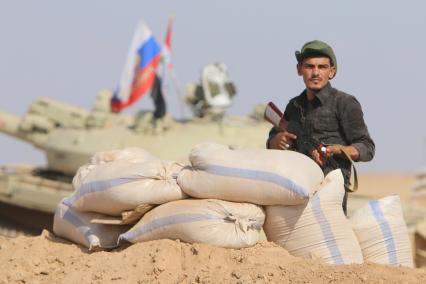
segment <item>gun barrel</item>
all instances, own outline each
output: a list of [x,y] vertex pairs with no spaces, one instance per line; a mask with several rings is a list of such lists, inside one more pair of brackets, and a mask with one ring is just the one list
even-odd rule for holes
[[15,137],[22,139],[22,138],[19,134],[19,129],[20,117],[19,117],[15,115],[4,112],[0,112],[0,132],[2,132]]
[[[39,132],[33,131],[32,127],[34,123],[38,122],[40,124],[39,119],[33,118],[29,116],[25,119],[10,113],[0,111],[0,131],[6,134],[30,143],[39,148],[43,148],[43,144],[45,143],[47,136],[47,131]],[[43,125],[47,123],[41,124]],[[50,124],[47,125],[50,126]]]

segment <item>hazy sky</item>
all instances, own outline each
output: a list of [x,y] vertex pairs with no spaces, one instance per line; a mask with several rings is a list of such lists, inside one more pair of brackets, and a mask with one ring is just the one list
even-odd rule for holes
[[[37,96],[48,96],[90,110],[98,90],[105,88],[114,88],[119,79],[137,20],[143,18],[159,41],[163,42],[168,16],[175,16],[172,45],[175,69],[182,88],[189,82],[197,82],[203,65],[218,61],[226,63],[239,92],[228,114],[241,115],[251,112],[256,104],[274,101],[283,108],[289,100],[304,89],[302,79],[296,75],[294,51],[300,48],[307,40],[320,39],[329,43],[337,54],[338,74],[332,82],[333,86],[357,97],[361,104],[370,133],[376,143],[376,157],[372,162],[359,164],[360,171],[389,172],[415,172],[426,163],[426,131],[425,127],[426,99],[423,88],[425,68],[426,28],[426,1],[366,1],[277,1],[216,0],[212,1],[189,0],[173,1],[103,1],[0,0],[0,81],[1,91],[0,110],[22,115]],[[0,134],[0,164],[24,162],[36,164],[44,164],[44,154],[27,144]],[[169,109],[176,117],[180,116],[178,99],[175,95],[167,97]],[[151,99],[147,97],[129,111],[152,107]]]

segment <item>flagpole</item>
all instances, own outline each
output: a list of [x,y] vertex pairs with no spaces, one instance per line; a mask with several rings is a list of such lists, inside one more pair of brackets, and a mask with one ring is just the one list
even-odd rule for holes
[[186,114],[185,112],[183,103],[184,99],[176,74],[171,61],[171,47],[172,25],[174,21],[174,17],[173,15],[169,17],[169,20],[166,33],[164,45],[165,49],[165,54],[163,54],[166,58],[165,57],[166,63],[166,67],[164,71],[164,72],[169,71],[173,84],[176,93],[178,97],[178,101],[180,113],[180,117],[183,118]]

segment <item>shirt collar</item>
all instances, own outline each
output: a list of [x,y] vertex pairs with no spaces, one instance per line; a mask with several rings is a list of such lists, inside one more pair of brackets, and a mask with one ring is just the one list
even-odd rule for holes
[[[327,85],[316,94],[316,99],[323,105],[330,96],[330,94],[332,91],[332,87],[329,81],[327,84]],[[296,104],[301,106],[306,107],[308,100],[307,101],[306,88],[299,96],[297,100],[296,99]]]
[[328,82],[327,85],[322,88],[316,95],[316,97],[320,102],[323,105],[330,96],[332,89],[330,82]]

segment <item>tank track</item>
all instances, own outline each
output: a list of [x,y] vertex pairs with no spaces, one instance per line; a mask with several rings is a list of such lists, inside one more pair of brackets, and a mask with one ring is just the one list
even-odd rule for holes
[[33,230],[29,230],[21,226],[2,220],[0,222],[0,236],[9,237],[7,238],[12,238],[20,236],[31,236],[39,234]]
[[21,207],[1,202],[0,203],[0,235],[8,237],[15,237],[21,235],[39,235],[43,229],[52,230],[53,226],[53,213],[48,213]]

